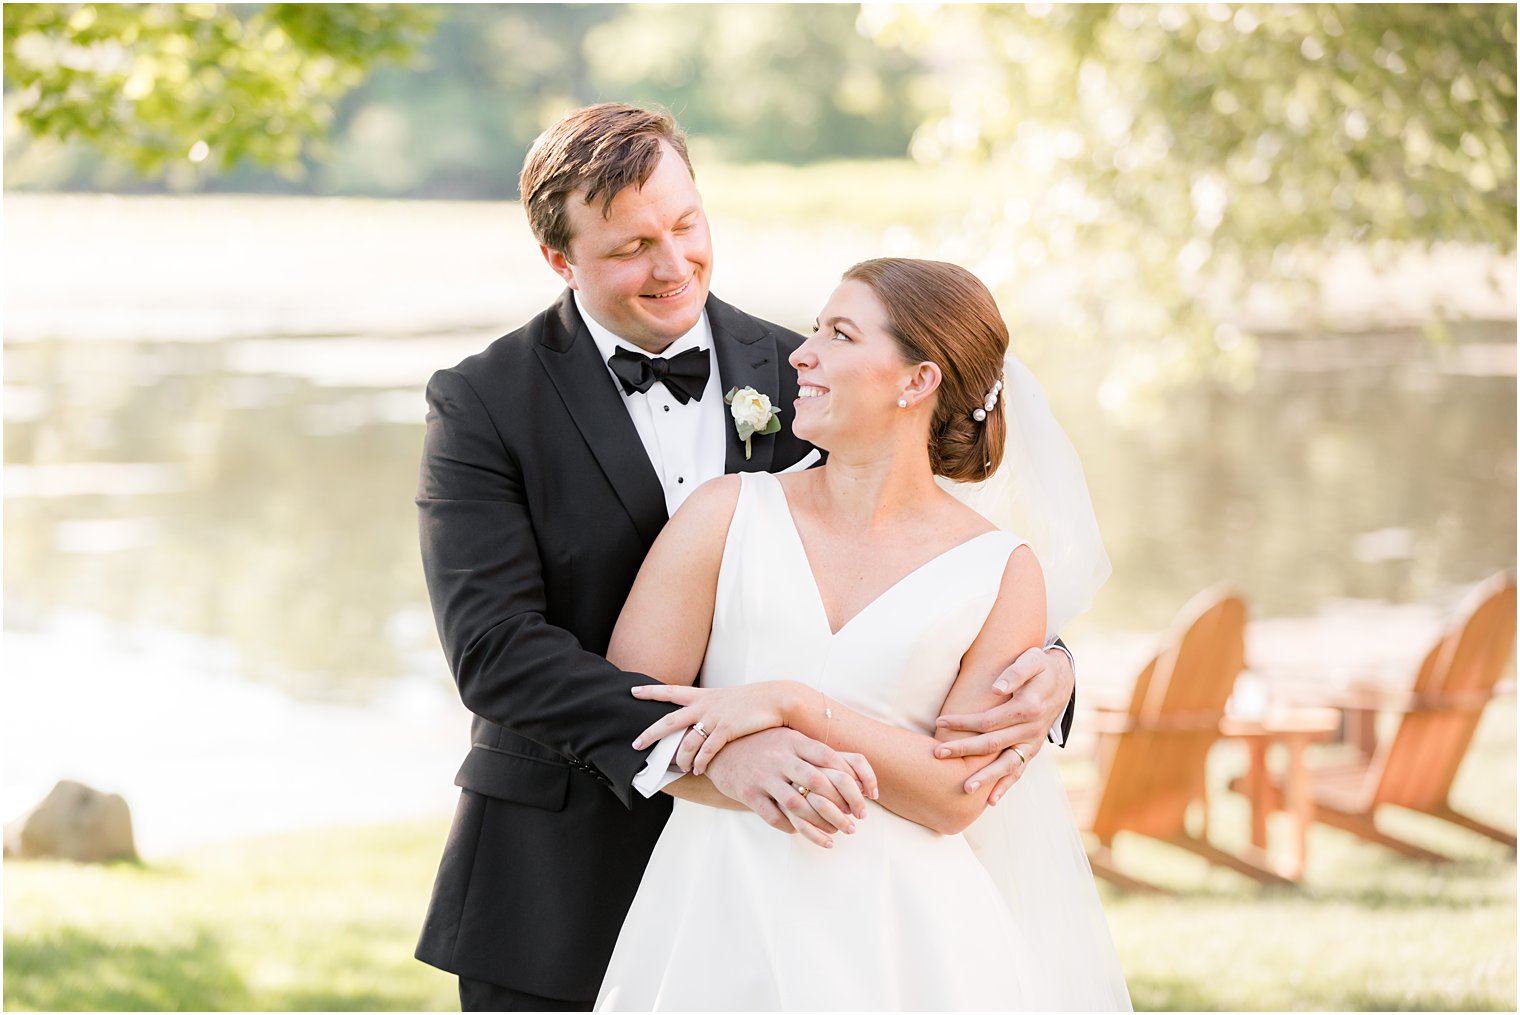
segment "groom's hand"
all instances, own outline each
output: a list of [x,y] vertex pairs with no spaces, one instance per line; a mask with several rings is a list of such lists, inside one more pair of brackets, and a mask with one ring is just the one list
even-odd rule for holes
[[939,728],[977,734],[947,742],[935,750],[938,757],[995,756],[993,761],[969,777],[966,783],[982,786],[992,779],[996,782],[987,802],[994,805],[1023,773],[1027,765],[1044,745],[1048,734],[1064,714],[1074,689],[1075,679],[1070,657],[1063,650],[1031,648],[1023,653],[996,681],[993,689],[1010,694],[1006,702],[982,713],[945,715],[936,720]]
[[834,832],[854,832],[854,821],[866,816],[865,800],[877,797],[877,779],[863,755],[842,754],[792,729],[772,728],[730,742],[709,764],[705,775],[722,794],[748,807],[775,829],[789,833],[797,831],[819,846],[831,847]]

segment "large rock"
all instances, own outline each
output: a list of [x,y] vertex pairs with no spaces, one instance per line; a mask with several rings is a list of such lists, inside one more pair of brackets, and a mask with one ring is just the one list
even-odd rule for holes
[[27,858],[53,857],[88,862],[118,859],[137,859],[129,808],[122,796],[104,793],[77,782],[64,779],[36,806],[4,828],[4,856]]

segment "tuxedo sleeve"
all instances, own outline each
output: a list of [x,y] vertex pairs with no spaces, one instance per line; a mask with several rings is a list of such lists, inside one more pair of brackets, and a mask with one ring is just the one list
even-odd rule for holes
[[423,565],[438,632],[462,700],[473,713],[560,754],[575,766],[594,769],[626,806],[633,805],[632,781],[648,753],[630,747],[636,735],[675,707],[633,698],[630,687],[655,681],[646,675],[622,671],[594,652],[584,650],[574,634],[547,621],[544,575],[520,466],[469,381],[453,369],[435,373],[427,388],[428,412],[417,499]]
[[[1047,740],[1064,748],[1069,740],[1076,709],[1076,691],[1074,682],[1072,694],[1060,719],[1048,734]],[[1074,674],[1075,664],[1074,655],[1065,642],[1058,637],[1053,639],[1046,646],[1047,651],[1054,650],[1063,652],[1071,663]]]

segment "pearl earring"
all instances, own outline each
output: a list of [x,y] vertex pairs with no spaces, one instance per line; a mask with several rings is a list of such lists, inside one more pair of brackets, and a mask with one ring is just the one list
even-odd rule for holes
[[898,407],[901,409],[905,409],[909,406],[906,398],[900,398],[897,403]]

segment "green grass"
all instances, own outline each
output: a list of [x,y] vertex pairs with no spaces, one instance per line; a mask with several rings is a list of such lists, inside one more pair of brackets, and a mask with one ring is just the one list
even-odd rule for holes
[[454,979],[411,958],[445,828],[435,821],[401,825],[299,834],[189,852],[163,864],[95,866],[34,862],[5,864],[4,1002],[11,1010],[459,1010]]
[[[1515,853],[1480,836],[1410,812],[1387,810],[1378,819],[1385,830],[1453,858],[1451,864],[1431,865],[1410,860],[1323,825],[1311,828],[1304,886],[1295,890],[1263,889],[1169,846],[1136,837],[1120,838],[1114,850],[1119,866],[1179,894],[1170,898],[1126,896],[1099,884],[1137,1010],[1510,1010],[1516,1007]],[[1515,700],[1502,699],[1487,711],[1452,792],[1453,805],[1493,824],[1513,829],[1516,821]],[[1223,790],[1224,782],[1245,768],[1244,753],[1222,744],[1211,757],[1211,840],[1233,849],[1246,844],[1249,811],[1243,798]],[[1278,815],[1268,830],[1277,849],[1292,830]]]
[[[402,825],[305,833],[189,852],[166,864],[99,866],[8,862],[5,867],[4,1002],[10,1010],[456,1010],[454,980],[410,958],[445,829],[438,821]],[[1377,1009],[1514,1010],[1516,1001],[1515,858],[1509,851],[1469,833],[1415,815],[1391,814],[1388,829],[1456,858],[1450,865],[1434,866],[1408,861],[1332,829],[1311,832],[1309,872],[1302,890],[1266,890],[1157,843],[1120,839],[1115,852],[1121,866],[1179,893],[1169,898],[1127,897],[1103,888],[1108,913],[1137,1009]],[[1515,714],[1512,700],[1490,708],[1454,792],[1454,803],[1506,828],[1515,826]],[[1226,847],[1244,841],[1245,803],[1220,790],[1214,794],[1213,839]],[[1216,787],[1244,765],[1240,755],[1221,747],[1210,775]]]

